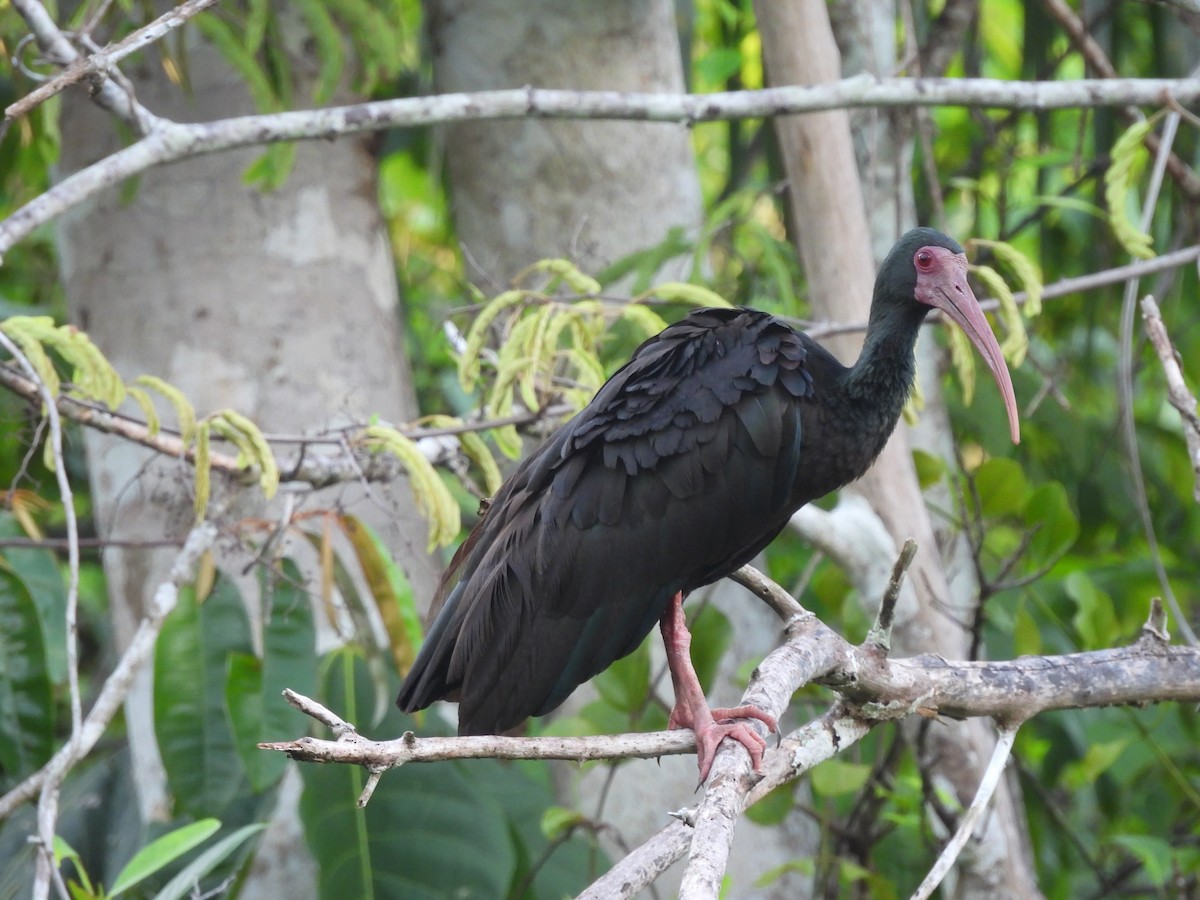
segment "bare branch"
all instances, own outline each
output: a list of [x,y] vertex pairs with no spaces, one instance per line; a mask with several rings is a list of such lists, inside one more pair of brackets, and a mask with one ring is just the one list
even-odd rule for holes
[[[59,76],[45,82],[33,91],[5,108],[6,123],[25,114],[72,85],[86,80],[97,86],[109,78],[115,65],[122,59],[159,40],[200,12],[215,5],[220,0],[188,0],[148,24],[128,34],[121,40],[85,57],[76,56]],[[66,36],[56,28],[50,30],[39,15],[36,19],[47,43],[59,49],[56,61],[66,65],[61,53],[66,51],[57,38]],[[123,89],[119,92],[125,102],[133,102],[131,97]],[[66,46],[75,51],[68,40]],[[25,2],[26,8],[35,5]]]
[[[720,883],[737,819],[746,805],[859,740],[877,722],[911,715],[990,716],[1003,723],[1019,722],[1046,710],[1164,701],[1195,702],[1200,700],[1200,649],[1168,645],[1160,631],[1148,627],[1134,644],[1122,648],[1050,657],[1028,657],[1006,662],[951,662],[933,655],[890,661],[868,647],[854,647],[810,613],[802,612],[789,623],[787,641],[762,660],[742,701],[772,714],[780,714],[799,685],[815,680],[834,688],[846,698],[834,709],[790,735],[765,756],[763,778],[753,776],[748,755],[737,744],[724,743],[716,756],[703,803],[685,817],[693,825],[692,860],[682,896],[717,896],[711,885]],[[374,772],[407,762],[470,757],[588,759],[646,757],[691,752],[695,742],[688,731],[578,738],[512,738],[487,736],[419,738],[409,733],[393,741],[375,742],[348,731],[336,742],[311,738],[259,745],[299,760],[360,764]],[[673,825],[661,831],[627,868],[619,862],[620,878],[598,882],[583,897],[629,897],[685,852],[686,832]],[[341,722],[333,714],[307,702],[306,709],[324,721]],[[757,593],[780,591],[759,575]],[[738,581],[752,580],[744,570]]]
[[783,115],[841,108],[960,106],[1044,110],[1133,104],[1158,106],[1169,103],[1190,104],[1200,100],[1200,79],[1110,79],[1051,82],[1018,82],[989,79],[881,79],[863,75],[830,84],[774,87],[765,90],[692,95],[555,90],[528,88],[398,99],[316,110],[250,116],[193,124],[179,124],[158,120],[144,139],[66,178],[0,223],[0,256],[34,230],[106,188],[163,163],[212,152],[290,140],[328,139],[386,128],[422,126],[458,121],[523,118],[614,119],[692,124],[699,122]]
[[[61,66],[70,66],[81,59],[80,55],[64,32],[60,29],[43,5],[37,0],[12,0],[13,6],[23,18],[36,38],[41,49],[48,59]],[[95,87],[94,99],[100,106],[111,112],[141,135],[149,134],[161,121],[138,103],[130,91],[120,86],[109,77],[101,77],[98,71],[86,76]],[[6,109],[5,127],[12,118]],[[109,66],[105,71],[105,75],[111,75],[113,71]]]

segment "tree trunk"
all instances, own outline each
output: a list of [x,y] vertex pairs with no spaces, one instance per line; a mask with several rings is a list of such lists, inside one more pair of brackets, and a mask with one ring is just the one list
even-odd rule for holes
[[[443,130],[457,231],[465,250],[472,280],[493,291],[531,263],[546,257],[567,256],[592,273],[630,254],[661,243],[673,228],[694,235],[702,224],[701,195],[688,131],[683,126],[659,123],[531,121],[455,124]],[[682,92],[684,80],[673,5],[667,0],[623,0],[582,4],[566,0],[431,0],[427,5],[436,86],[439,92],[524,87]],[[645,766],[625,766],[597,767],[581,778],[576,767],[561,768],[568,802],[620,829],[622,841],[631,846],[664,825],[667,813],[695,791],[696,774],[694,757],[665,758],[649,777]],[[792,873],[765,889],[752,887],[755,879],[815,845],[811,823],[798,815],[782,827],[762,828],[747,822],[739,831],[730,873],[736,897],[808,896],[807,884]],[[715,692],[718,702],[736,702],[734,669],[745,659],[766,654],[779,634],[778,622],[743,590],[725,582],[712,590],[712,600],[734,625],[734,642]],[[687,258],[660,271],[663,279],[687,276]],[[658,882],[665,896],[677,885],[678,874]],[[589,691],[585,686],[568,704],[580,704]]]
[[[415,417],[416,408],[397,315],[397,285],[388,239],[376,206],[375,164],[360,140],[301,144],[293,172],[281,190],[267,193],[243,183],[243,174],[259,149],[205,156],[148,171],[127,198],[113,190],[64,221],[59,233],[64,283],[73,320],[86,330],[127,380],[145,372],[162,377],[183,390],[201,415],[228,406],[252,418],[266,431],[297,433],[376,413],[397,422]],[[137,541],[183,536],[191,522],[190,469],[177,461],[158,459],[124,441],[89,432],[87,444],[96,526],[105,538]],[[154,112],[179,120],[204,120],[255,112],[243,81],[210,46],[193,39],[188,49],[189,91],[172,85],[148,63],[130,74],[139,99]],[[371,521],[390,543],[418,593],[430,593],[437,573],[425,552],[425,524],[415,512],[406,483],[372,487],[369,500],[357,485],[300,497],[297,508],[341,507]],[[294,810],[298,794],[294,784],[282,792],[292,806],[276,817],[241,896],[314,896],[316,882]],[[124,649],[174,553],[169,550],[109,548],[103,555],[119,649]],[[143,821],[167,819],[169,802],[153,729],[151,672],[145,672],[127,702],[126,713]],[[120,141],[106,116],[75,93],[64,107],[63,171],[72,172],[118,149]],[[279,514],[278,503],[268,507],[255,489],[235,497],[224,521]],[[246,559],[230,540],[220,565],[238,572]]]
[[[883,234],[894,228],[890,239],[873,241],[857,169],[848,116],[843,110],[775,120],[789,181],[789,197],[815,315],[821,319],[867,321],[875,267],[874,246],[885,248],[909,225],[911,205],[901,187],[892,201],[873,195],[871,207],[889,210],[894,220],[877,229]],[[854,488],[867,498],[898,545],[909,536],[916,539],[920,548],[908,575],[910,588],[898,609],[892,647],[899,656],[932,651],[954,659],[967,656],[969,636],[956,614],[973,601],[974,587],[961,584],[952,592],[911,459],[907,431],[901,425],[874,466]],[[769,83],[777,85],[823,83],[842,78],[840,60],[825,5],[802,1],[786,3],[756,2]],[[969,852],[960,859],[955,897],[1039,897],[1031,856],[1013,797],[1002,786],[993,804],[997,814],[989,816]],[[924,769],[935,781],[949,784],[964,808],[972,798],[994,742],[987,722],[969,722],[922,729],[914,738]],[[859,337],[843,336],[832,348],[846,361],[853,359],[862,345]],[[893,183],[907,184],[907,165]],[[873,4],[874,15],[894,14]],[[906,150],[898,150],[902,164],[910,158]],[[866,25],[866,35],[878,30]]]

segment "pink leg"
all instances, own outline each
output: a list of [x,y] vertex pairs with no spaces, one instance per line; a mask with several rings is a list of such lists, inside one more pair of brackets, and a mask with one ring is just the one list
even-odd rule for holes
[[755,772],[761,772],[762,756],[766,746],[765,740],[744,722],[728,721],[740,718],[753,718],[764,722],[770,731],[777,731],[777,721],[758,708],[751,706],[710,710],[690,658],[691,635],[687,628],[682,609],[682,593],[676,593],[660,621],[660,628],[664,642],[676,698],[669,720],[669,728],[692,728],[696,737],[698,762],[701,784],[707,779],[717,748],[723,738],[728,737],[741,743],[749,753]]

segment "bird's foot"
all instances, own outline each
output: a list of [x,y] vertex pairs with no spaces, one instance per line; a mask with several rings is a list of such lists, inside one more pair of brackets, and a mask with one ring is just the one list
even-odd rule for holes
[[756,719],[767,725],[769,731],[778,732],[777,720],[757,707],[747,705],[734,708],[719,708],[711,711],[707,706],[697,710],[678,704],[672,711],[669,721],[669,729],[690,728],[695,734],[700,785],[706,781],[720,742],[727,737],[743,745],[749,754],[754,772],[761,775],[763,754],[766,748],[766,740],[744,721],[735,721],[741,719]]

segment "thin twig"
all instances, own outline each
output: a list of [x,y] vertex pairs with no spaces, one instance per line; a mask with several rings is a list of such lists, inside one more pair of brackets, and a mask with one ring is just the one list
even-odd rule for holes
[[[62,66],[68,66],[80,58],[79,53],[42,4],[36,0],[12,0],[12,5],[22,17],[36,38],[43,53],[51,61]],[[95,102],[118,117],[140,135],[147,135],[163,122],[139,104],[131,94],[108,78],[99,80],[93,97]],[[5,126],[12,120],[6,115]]]
[[[1150,557],[1167,603],[1185,640],[1194,647],[1200,644],[1176,597],[1163,561],[1146,489],[1137,437],[1133,403],[1133,368],[1134,332],[1138,279],[1130,278],[1126,283],[1122,307],[1120,331],[1120,353],[1118,363],[1118,383],[1121,429],[1129,464],[1133,497],[1146,538]],[[1177,113],[1170,112],[1164,121],[1163,133],[1142,212],[1141,229],[1146,232],[1150,228],[1162,181],[1166,157],[1170,151],[1180,118]]]
[[1142,314],[1148,336],[1157,353],[1166,377],[1169,403],[1180,413],[1186,442],[1196,480],[1193,497],[1200,503],[1200,416],[1197,412],[1198,399],[1189,389],[1183,375],[1179,357],[1170,340],[1156,303],[1151,295],[1141,300]]
[[912,900],[927,900],[947,874],[976,828],[986,807],[994,793],[1011,753],[1020,722],[1001,727],[992,757],[982,777],[976,794],[970,806],[961,819],[958,829],[939,857],[930,871],[912,896]]
[[[5,108],[5,119],[10,121],[24,115],[72,85],[85,80],[106,80],[118,62],[128,56],[161,39],[171,31],[180,27],[199,12],[215,5],[220,0],[188,0],[121,39],[85,57],[76,56],[61,74],[45,82],[36,89]],[[58,59],[59,64],[64,64],[63,59]]]
[[[80,693],[78,663],[78,624],[79,569],[80,561],[78,524],[71,485],[67,476],[63,447],[62,427],[54,395],[17,344],[0,330],[0,344],[14,359],[27,376],[36,382],[50,428],[49,435],[53,468],[58,486],[66,523],[68,547],[68,582],[65,615],[67,668],[71,729],[68,748],[77,747],[81,740],[82,722],[82,702]],[[33,896],[37,900],[47,897],[54,878],[53,841],[57,828],[58,801],[62,780],[66,774],[65,770],[43,783],[38,806],[38,847]]]
[[904,575],[914,558],[917,548],[917,542],[910,537],[906,539],[894,565],[887,588],[881,600],[876,620],[866,638],[865,643],[878,649],[886,655],[891,650],[891,633],[894,620],[896,603],[899,597]]

